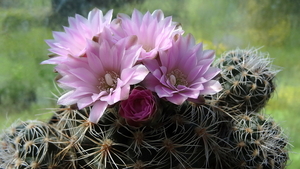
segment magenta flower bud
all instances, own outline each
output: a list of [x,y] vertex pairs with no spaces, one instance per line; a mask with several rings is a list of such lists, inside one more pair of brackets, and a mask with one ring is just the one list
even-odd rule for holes
[[119,111],[120,116],[124,117],[130,125],[136,126],[137,125],[141,124],[141,122],[145,122],[151,120],[156,111],[156,99],[152,92],[152,91],[149,90],[141,87],[135,87],[131,92],[128,99],[126,100],[121,101]]

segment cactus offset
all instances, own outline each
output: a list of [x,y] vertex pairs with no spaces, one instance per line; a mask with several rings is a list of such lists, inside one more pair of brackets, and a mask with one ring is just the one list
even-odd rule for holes
[[216,66],[222,69],[221,76],[219,80],[223,87],[223,90],[219,93],[217,97],[218,105],[227,108],[238,108],[241,112],[250,111],[258,111],[263,108],[271,96],[275,89],[275,85],[274,80],[275,76],[280,70],[272,65],[271,59],[266,56],[266,54],[259,52],[258,49],[252,48],[250,49],[238,49],[227,52],[222,55],[220,59],[217,59]]
[[232,130],[229,139],[229,144],[233,147],[231,150],[232,156],[231,160],[232,168],[248,168],[271,169],[282,169],[286,167],[286,163],[288,159],[287,147],[289,143],[280,126],[277,125],[272,118],[264,116],[264,114],[251,112],[235,116],[235,119],[232,119]]
[[[41,168],[45,168],[49,165],[55,165],[54,163],[55,157],[59,150],[52,142],[58,139],[54,130],[46,123],[38,121],[31,120],[24,122],[19,122],[11,126],[11,128],[2,134],[1,141],[2,145],[0,151],[0,157],[1,161],[0,166],[4,168],[10,168],[8,167],[19,168],[30,168],[34,169]],[[60,159],[56,166],[61,166],[61,159]]]

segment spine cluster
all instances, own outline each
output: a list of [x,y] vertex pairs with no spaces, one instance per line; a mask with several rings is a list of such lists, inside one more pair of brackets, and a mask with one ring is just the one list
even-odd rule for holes
[[218,79],[224,90],[214,95],[205,97],[205,103],[198,106],[188,101],[179,106],[160,99],[158,109],[154,117],[141,125],[132,125],[118,114],[119,105],[108,107],[98,123],[94,124],[88,120],[90,108],[79,110],[74,106],[62,107],[57,111],[49,122],[29,121],[17,123],[3,132],[0,138],[0,168],[33,169],[71,169],[75,168],[96,169],[164,169],[168,168],[173,169],[203,168],[210,169],[284,169],[287,163],[289,142],[282,129],[272,118],[264,114],[262,110],[275,89],[274,79],[279,70],[273,67],[270,59],[256,49],[249,49],[245,50],[237,49],[226,53],[217,61],[216,66],[222,70]]

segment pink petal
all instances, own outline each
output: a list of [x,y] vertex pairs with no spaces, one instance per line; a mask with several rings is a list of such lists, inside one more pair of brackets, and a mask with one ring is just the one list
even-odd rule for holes
[[76,68],[78,69],[74,69],[70,70],[70,74],[71,73],[78,78],[84,82],[91,84],[97,84],[98,82],[98,77],[95,77],[95,74],[91,73],[89,70],[82,68]]
[[162,10],[155,10],[152,14],[152,16],[156,18],[157,20],[158,21],[163,20],[164,16],[164,14]]
[[200,93],[203,95],[210,94],[214,94],[222,90],[222,86],[221,85],[218,81],[214,80],[212,80],[208,82],[203,84],[205,89],[206,90],[202,90]]
[[[135,8],[132,14],[132,22],[138,24],[136,25],[141,25],[142,23],[143,14],[139,11],[136,9]],[[128,19],[130,19],[129,17]]]
[[187,98],[188,97],[185,97],[179,94],[175,94],[171,97],[166,97],[167,100],[177,105],[181,105]]
[[214,56],[215,52],[212,50],[207,50],[203,51],[203,57],[201,58],[206,59],[210,59],[214,58]]
[[177,92],[175,91],[160,85],[156,85],[158,86],[155,86],[155,91],[160,98],[167,97],[165,98],[172,97],[174,92]]
[[93,103],[93,99],[92,101],[91,97],[86,97],[79,99],[77,103],[78,108],[81,109],[91,105]]
[[201,65],[197,66],[196,66],[192,68],[191,69],[190,73],[188,75],[187,80],[190,82],[194,82],[195,78],[201,73],[198,72],[201,72],[203,66]]
[[61,96],[60,97],[57,102],[59,105],[71,105],[76,103],[77,101],[77,99],[73,99],[72,96],[72,95],[74,91],[70,91],[66,93]]
[[143,86],[152,91],[155,91],[155,86],[160,85],[160,83],[156,77],[154,77],[150,72],[141,83],[142,85]]
[[206,73],[202,76],[206,79],[211,79],[217,75],[217,73],[218,75],[221,70],[219,68],[211,67],[205,72]]
[[143,65],[137,65],[132,68],[128,68],[123,70],[121,74],[121,78],[124,83],[129,84],[131,85],[136,84],[142,81],[146,76],[149,72],[147,68]]
[[90,112],[89,119],[89,121],[96,124],[97,122],[98,124],[98,122],[104,113],[106,108],[107,108],[108,105],[107,102],[106,102],[99,101],[95,102]]
[[113,13],[113,9],[110,10],[106,13],[104,17],[106,21],[110,22],[112,18]]

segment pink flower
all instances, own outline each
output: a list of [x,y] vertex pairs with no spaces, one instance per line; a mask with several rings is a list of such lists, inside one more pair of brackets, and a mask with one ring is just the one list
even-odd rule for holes
[[172,17],[166,17],[165,19],[163,12],[160,10],[155,10],[152,14],[148,12],[144,15],[139,11],[135,9],[132,14],[131,19],[128,15],[122,14],[118,14],[117,19],[113,20],[111,27],[114,35],[117,39],[132,35],[136,35],[138,38],[138,43],[143,47],[139,61],[147,58],[152,58],[156,57],[159,50],[167,50],[172,46],[172,42],[176,35],[184,33],[178,23],[172,22]]
[[131,92],[128,99],[126,100],[121,101],[119,110],[119,114],[126,119],[129,124],[136,125],[140,123],[140,122],[144,122],[152,118],[156,110],[156,102],[155,97],[152,93],[152,91],[145,89],[141,87],[135,87]]
[[92,106],[89,118],[92,123],[97,123],[104,112],[108,105],[112,105],[121,100],[124,100],[128,98],[130,90],[130,86],[141,82],[148,73],[147,69],[143,64],[135,65],[138,59],[141,50],[141,46],[136,44],[137,39],[135,36],[124,38],[113,45],[105,40],[102,40],[100,44],[93,41],[88,41],[86,53],[87,57],[82,57],[78,58],[69,56],[64,64],[60,64],[55,68],[62,76],[62,78],[58,80],[59,86],[69,91],[61,96],[58,101],[58,104],[67,105],[77,104],[78,108],[81,109],[88,106]]
[[212,80],[220,71],[219,69],[211,67],[211,63],[213,62],[214,58],[214,51],[203,51],[202,44],[195,44],[195,41],[191,34],[185,37],[179,37],[178,41],[174,41],[172,47],[167,51],[159,51],[159,58],[150,60],[144,60],[143,62],[150,72],[142,83],[145,87],[157,93],[158,96],[178,105],[182,104],[185,100],[189,99],[197,99],[200,94],[212,94],[217,92],[221,90],[221,86],[218,81]]
[[103,14],[101,10],[95,8],[89,13],[87,19],[80,15],[76,14],[75,18],[71,17],[69,19],[69,27],[64,27],[65,32],[53,32],[54,40],[45,40],[50,47],[49,51],[59,56],[57,56],[43,62],[43,64],[57,64],[62,62],[69,56],[78,57],[85,56],[87,45],[87,40],[91,40],[93,39],[97,41],[98,37],[102,32],[105,27],[109,27],[111,21],[112,15],[112,10],[108,11],[106,15],[103,16]]

